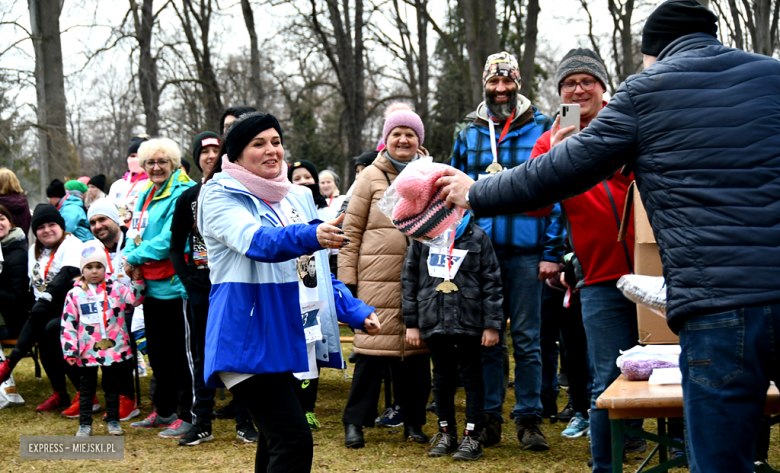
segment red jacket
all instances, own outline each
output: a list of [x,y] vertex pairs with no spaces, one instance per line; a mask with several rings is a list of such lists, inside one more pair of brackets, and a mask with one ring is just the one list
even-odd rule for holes
[[[615,280],[624,275],[630,273],[633,267],[634,249],[634,221],[630,218],[624,245],[617,241],[619,221],[623,214],[627,188],[633,179],[633,175],[628,178],[617,172],[612,178],[604,181],[587,192],[561,202],[567,221],[567,229],[575,252],[584,272],[586,285]],[[531,159],[550,151],[551,130],[548,130],[537,141],[531,155]],[[529,213],[533,216],[543,216],[550,212],[552,207]],[[614,210],[604,184],[608,186],[615,204]],[[628,251],[630,262],[626,260],[626,250]]]

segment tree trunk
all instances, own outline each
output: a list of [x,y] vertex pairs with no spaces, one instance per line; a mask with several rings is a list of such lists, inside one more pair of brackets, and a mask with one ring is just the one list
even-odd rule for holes
[[754,53],[770,56],[772,55],[772,46],[770,26],[772,17],[772,5],[770,0],[754,0],[753,5],[753,10],[755,18],[755,26]]
[[142,99],[146,124],[146,133],[151,136],[159,136],[159,91],[156,62],[152,54],[151,48],[154,19],[152,9],[154,0],[144,0],[141,9],[141,17],[139,18],[137,12],[137,5],[135,0],[129,0],[133,14],[137,39],[139,44],[140,53],[138,74],[140,94]]
[[42,186],[45,190],[50,176],[61,177],[76,177],[79,171],[78,158],[68,140],[67,133],[66,104],[59,18],[62,6],[60,0],[28,0],[36,59],[36,84],[38,103],[39,138],[45,138],[45,145],[40,145],[42,168]]
[[245,23],[250,39],[250,57],[251,77],[250,81],[251,87],[251,95],[253,98],[255,107],[262,110],[264,106],[264,95],[262,83],[260,63],[260,57],[257,34],[255,29],[254,16],[249,0],[241,0],[243,15]]
[[531,97],[534,84],[535,56],[536,52],[538,31],[537,20],[540,9],[539,4],[539,0],[528,0],[525,35],[525,45],[521,67],[521,94],[526,97]]
[[482,74],[485,62],[490,54],[497,53],[499,46],[495,0],[458,0],[459,9],[464,20],[466,39],[466,46],[469,57],[469,74],[471,89],[471,105],[475,107],[483,100]]
[[420,96],[420,104],[417,110],[424,124],[427,124],[427,120],[429,112],[429,102],[428,98],[429,92],[429,61],[427,47],[427,31],[428,25],[427,16],[419,13],[422,10],[427,11],[427,0],[415,0],[415,4],[417,13],[418,47],[419,94]]

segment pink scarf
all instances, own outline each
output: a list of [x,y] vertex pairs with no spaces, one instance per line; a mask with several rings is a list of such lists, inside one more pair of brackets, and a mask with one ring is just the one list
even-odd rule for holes
[[246,187],[248,191],[257,197],[272,203],[280,202],[287,194],[290,190],[291,184],[287,177],[287,163],[283,160],[280,173],[275,178],[271,179],[263,178],[247,170],[243,167],[229,161],[227,155],[223,155],[222,160],[222,170]]

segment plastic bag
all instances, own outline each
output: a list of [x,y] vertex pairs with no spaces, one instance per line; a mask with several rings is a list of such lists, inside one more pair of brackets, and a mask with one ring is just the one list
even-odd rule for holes
[[456,231],[462,220],[465,210],[459,207],[447,208],[445,202],[440,198],[441,188],[433,185],[449,166],[441,163],[435,163],[431,157],[423,157],[409,163],[389,186],[384,195],[377,203],[379,210],[392,221],[393,225],[406,235],[433,248],[449,248],[454,241]]
[[[18,393],[13,376],[12,374],[7,380],[0,385],[0,408],[23,406],[25,402],[21,395]],[[0,362],[6,359],[3,352],[1,343],[0,346]]]
[[681,350],[679,345],[654,345],[650,346],[638,346],[626,351],[621,351],[622,355],[617,358],[616,363],[624,377],[628,380],[633,381],[644,381],[649,379],[654,369],[665,368],[679,368],[679,357]]
[[664,276],[654,276],[636,275],[632,274],[622,276],[618,281],[617,288],[622,291],[625,297],[634,302],[647,307],[658,315],[666,317],[666,304],[667,294]]

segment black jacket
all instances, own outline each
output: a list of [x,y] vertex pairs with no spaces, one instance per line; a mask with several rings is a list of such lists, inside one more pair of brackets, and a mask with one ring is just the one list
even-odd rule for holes
[[27,243],[25,237],[2,246],[3,257],[2,270],[0,274],[0,311],[12,338],[18,337],[19,332],[27,319],[34,298],[29,288]]
[[[207,264],[197,264],[207,260],[206,247],[203,238],[194,226],[197,201],[202,184],[198,184],[184,191],[177,200],[172,219],[171,228],[170,260],[180,280],[188,291],[196,291],[206,295],[210,293],[211,285],[209,277],[210,273]],[[198,255],[193,255],[194,251],[198,251]],[[189,251],[186,250],[189,245]]]
[[541,208],[588,190],[627,164],[633,169],[647,214],[659,246],[667,288],[667,316],[670,327],[677,332],[687,316],[780,301],[780,113],[780,61],[723,46],[715,37],[700,32],[677,39],[662,51],[657,62],[643,72],[628,78],[595,120],[580,133],[536,159],[491,178],[476,182],[469,193],[471,205],[478,214],[513,214]]
[[427,263],[430,247],[414,240],[407,253],[402,272],[402,304],[403,322],[409,328],[419,328],[422,340],[434,335],[468,335],[481,337],[483,330],[489,328],[501,330],[503,317],[502,281],[500,267],[489,236],[472,221],[467,227],[463,235],[455,241],[454,248],[469,250],[453,281],[459,290],[447,294],[436,291],[437,286],[445,279],[429,277]]

